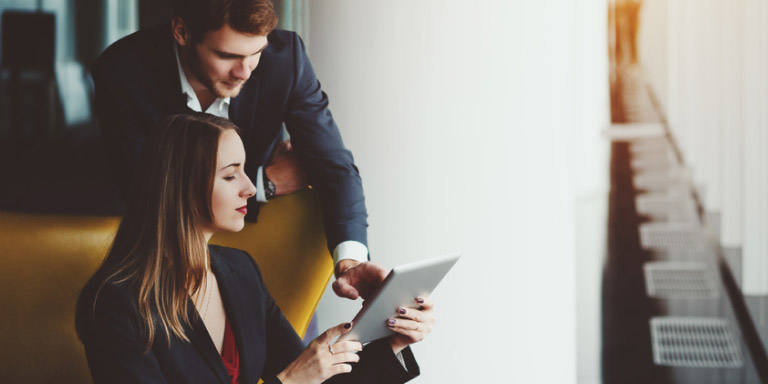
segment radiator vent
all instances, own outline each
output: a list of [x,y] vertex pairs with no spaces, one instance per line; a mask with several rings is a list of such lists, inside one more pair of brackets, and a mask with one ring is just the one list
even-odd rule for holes
[[647,250],[698,250],[707,248],[707,243],[699,227],[695,224],[683,223],[669,223],[654,222],[650,223],[642,223],[639,227],[641,246]]
[[726,319],[708,318],[657,317],[650,320],[654,360],[655,365],[686,367],[737,368],[743,365],[740,348],[730,323]]
[[695,262],[656,261],[644,264],[644,271],[647,295],[652,298],[669,299],[713,299],[719,297],[717,278],[716,274],[705,263]]

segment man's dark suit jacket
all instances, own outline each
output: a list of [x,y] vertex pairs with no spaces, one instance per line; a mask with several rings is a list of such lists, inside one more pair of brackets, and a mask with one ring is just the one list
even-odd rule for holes
[[[94,383],[232,383],[220,357],[204,325],[198,316],[193,303],[189,301],[193,324],[185,329],[190,343],[173,336],[169,345],[162,330],[157,328],[154,342],[150,351],[144,355],[144,345],[141,339],[139,317],[135,294],[127,284],[105,284],[99,292],[94,305],[93,300],[98,288],[90,281],[81,294],[76,316],[77,328],[84,345]],[[217,278],[226,313],[235,337],[240,356],[240,384],[257,383],[260,377],[268,384],[281,382],[275,376],[304,351],[304,347],[299,337],[273,300],[264,283],[258,266],[246,252],[230,248],[210,246],[211,267]],[[419,369],[409,347],[402,351],[408,371],[404,370],[394,354],[386,338],[366,345],[351,373],[339,375],[329,379],[327,383],[403,383],[418,375]]]
[[[328,100],[316,77],[299,36],[289,31],[276,30],[268,35],[269,46],[262,54],[259,63],[237,97],[231,99],[229,118],[240,128],[247,155],[246,172],[255,183],[258,165],[266,165],[274,147],[282,138],[282,124],[286,124],[293,145],[309,175],[310,183],[319,195],[323,209],[324,223],[330,251],[343,241],[354,240],[367,245],[367,216],[361,179],[351,153],[345,147],[338,129],[328,108]],[[114,43],[93,64],[91,70],[94,79],[96,112],[100,121],[108,155],[115,168],[125,198],[130,188],[133,170],[138,161],[145,137],[168,115],[190,111],[186,105],[186,96],[182,94],[170,23],[141,30]],[[258,214],[258,203],[251,201],[248,208],[250,221]]]

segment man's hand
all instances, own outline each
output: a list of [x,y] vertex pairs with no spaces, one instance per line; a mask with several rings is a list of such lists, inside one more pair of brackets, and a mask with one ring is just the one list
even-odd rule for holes
[[338,262],[336,272],[337,278],[332,286],[334,291],[338,296],[347,298],[354,300],[360,297],[367,299],[380,285],[387,275],[388,271],[378,264],[371,262],[360,263],[353,260],[346,259]]
[[308,186],[308,179],[307,175],[291,145],[290,141],[286,140],[279,144],[275,150],[268,166],[264,167],[267,177],[275,184],[275,196],[277,196],[289,194]]

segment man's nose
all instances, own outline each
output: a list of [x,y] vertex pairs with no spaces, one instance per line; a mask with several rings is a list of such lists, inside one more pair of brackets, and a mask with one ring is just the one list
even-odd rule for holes
[[248,60],[243,60],[238,62],[238,64],[233,68],[231,72],[234,77],[240,80],[247,80],[251,73],[251,69]]

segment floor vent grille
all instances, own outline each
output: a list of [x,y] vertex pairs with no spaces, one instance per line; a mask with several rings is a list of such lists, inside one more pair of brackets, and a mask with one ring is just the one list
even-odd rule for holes
[[743,365],[740,348],[730,323],[726,319],[704,318],[657,317],[650,320],[654,360],[655,365],[686,367],[737,368]]
[[668,223],[653,222],[649,223],[642,223],[639,227],[641,246],[647,250],[688,250],[707,249],[707,244],[701,230],[694,225],[685,223]]
[[716,274],[705,263],[689,262],[672,262],[663,261],[659,262],[649,262],[644,265],[644,271],[647,295],[652,298],[669,299],[714,299],[718,297],[719,293]]

